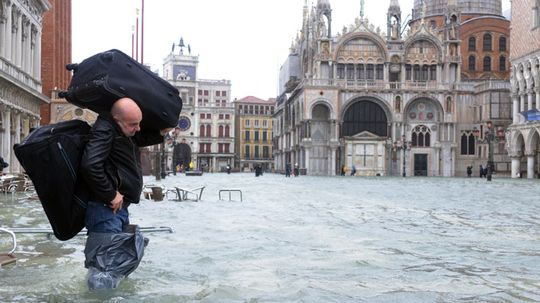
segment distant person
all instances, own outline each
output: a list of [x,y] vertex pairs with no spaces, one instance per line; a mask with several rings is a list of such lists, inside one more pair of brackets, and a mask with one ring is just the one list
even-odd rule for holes
[[350,173],[351,176],[355,176],[356,172],[355,164],[354,166],[353,164],[351,171],[351,175]]
[[298,163],[295,163],[294,168],[294,174],[296,178],[299,174],[299,167]]
[[346,174],[346,166],[344,165],[342,165],[341,170],[341,176],[345,176]]
[[286,163],[285,168],[285,175],[286,177],[290,177],[291,173],[291,165],[290,163]]
[[228,164],[227,163],[226,170],[227,170],[227,174],[230,174],[231,172],[231,166]]
[[8,167],[9,165],[8,163],[4,161],[4,160],[0,155],[0,174],[4,173],[3,172],[3,169]]
[[469,177],[471,177],[472,173],[472,166],[467,166],[466,170],[468,178]]
[[482,178],[484,177],[484,169],[482,165],[479,165],[479,177]]

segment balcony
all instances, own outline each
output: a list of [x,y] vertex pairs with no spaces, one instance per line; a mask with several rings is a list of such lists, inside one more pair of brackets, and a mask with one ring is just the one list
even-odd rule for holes
[[437,81],[416,81],[394,82],[387,82],[380,80],[358,80],[336,79],[307,79],[302,83],[306,87],[313,86],[345,89],[350,90],[393,90],[397,89],[408,90],[424,90],[428,91],[439,90],[449,90],[453,88],[453,84],[447,83],[441,83]]

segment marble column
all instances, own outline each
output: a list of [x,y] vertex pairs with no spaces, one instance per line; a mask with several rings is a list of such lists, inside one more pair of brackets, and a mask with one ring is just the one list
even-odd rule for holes
[[[309,147],[304,149],[304,163],[306,171],[306,174],[309,174],[310,165],[310,153],[311,147]],[[302,162],[299,162],[299,166],[300,164]]]
[[516,94],[512,94],[511,98],[512,98],[513,105],[512,109],[513,113],[513,122],[511,123],[515,124],[519,123],[519,106],[518,95]]
[[[524,111],[525,109],[525,94],[526,93],[522,92],[520,94],[520,105],[518,113]],[[524,122],[524,117],[520,115],[519,116],[519,120],[521,123]]]
[[41,38],[42,32],[36,29],[35,46],[34,56],[33,69],[34,69],[33,74],[35,78],[36,79],[41,80]]
[[335,176],[336,174],[336,148],[332,147],[331,150],[331,159],[330,168],[331,170],[329,175],[331,176]]
[[520,157],[515,155],[513,156],[511,156],[511,178],[518,178],[518,174],[520,171]]
[[7,163],[11,163],[10,159],[11,153],[10,151],[12,146],[11,141],[11,110],[8,108],[4,108],[1,113],[3,117],[2,121],[3,121],[4,134],[2,140],[2,156]]
[[533,90],[531,89],[529,89],[527,93],[528,97],[528,105],[527,110],[529,110],[533,109]]
[[534,178],[535,171],[534,170],[534,166],[535,158],[534,160],[535,155],[533,154],[526,154],[527,160],[527,178],[530,179]]
[[15,39],[15,50],[13,54],[15,60],[13,60],[17,67],[22,67],[22,32],[23,22],[22,13],[20,9],[17,9],[17,27]]
[[7,60],[11,60],[11,56],[12,52],[11,50],[12,44],[12,21],[13,23],[12,16],[12,10],[11,1],[9,0],[7,2],[6,16],[7,18],[5,28],[5,36],[3,41],[5,42],[4,55],[4,56]]

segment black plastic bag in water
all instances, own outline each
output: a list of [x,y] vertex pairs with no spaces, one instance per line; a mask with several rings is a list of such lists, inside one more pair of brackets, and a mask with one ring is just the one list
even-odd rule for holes
[[109,289],[116,288],[121,280],[126,277],[137,268],[144,254],[144,249],[148,242],[148,239],[144,238],[137,225],[126,225],[123,233],[89,233],[85,249],[85,267],[89,269],[87,280],[88,286],[91,290],[98,289]]

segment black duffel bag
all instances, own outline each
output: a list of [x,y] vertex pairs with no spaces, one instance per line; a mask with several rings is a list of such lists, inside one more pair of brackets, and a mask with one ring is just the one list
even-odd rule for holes
[[78,120],[72,120],[43,126],[31,132],[29,136],[21,143],[14,146],[15,155],[33,183],[35,189],[55,235],[60,240],[69,240],[83,229],[86,208],[90,195],[83,178],[79,178],[79,166],[90,128],[86,122]]
[[121,51],[113,49],[90,57],[77,64],[67,64],[67,69],[73,71],[73,76],[67,91],[61,92],[59,96],[66,99],[71,103],[83,108],[87,108],[98,113],[109,112],[114,102],[121,97],[129,97],[135,101],[142,110],[143,118],[141,125],[142,129],[160,130],[176,126],[182,107],[182,101],[176,88],[153,72]]

